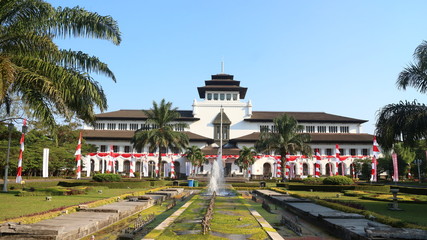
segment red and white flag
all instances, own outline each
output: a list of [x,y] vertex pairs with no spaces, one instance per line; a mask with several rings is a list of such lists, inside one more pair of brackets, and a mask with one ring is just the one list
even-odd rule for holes
[[106,171],[107,173],[111,173],[113,170],[113,160],[114,162],[113,155],[114,151],[113,149],[113,145],[110,145],[110,150],[108,158],[107,170]]
[[397,154],[395,153],[392,154],[393,168],[393,177],[392,177],[394,182],[398,182],[399,181],[398,168],[398,163]]
[[[20,141],[20,149],[18,163],[17,172],[16,183],[21,183],[22,179],[22,164],[24,148],[25,137],[25,133],[22,133]],[[26,126],[26,119],[24,119],[23,124],[23,126]]]
[[171,168],[170,172],[170,176],[173,180],[175,177],[175,171],[174,160],[171,154],[171,157],[170,170]]
[[82,132],[80,132],[78,143],[75,154],[76,158],[76,178],[79,179],[81,178],[81,146],[82,136]]
[[318,178],[320,177],[320,169],[321,157],[319,151],[319,149],[316,149],[316,153],[315,158],[316,156],[315,171],[315,177]]
[[[335,161],[336,165],[335,170],[335,175],[338,175],[339,171],[338,172],[340,160],[339,159],[340,155],[339,146],[340,145],[336,144],[335,155]],[[344,173],[342,170],[342,175],[344,175]]]
[[130,166],[130,170],[129,177],[135,177],[135,173],[134,175],[136,164],[136,159],[133,153],[131,156]]
[[378,146],[379,146],[377,142],[376,138],[374,135],[373,144],[373,153],[372,164],[371,177],[370,181],[373,182],[377,182],[377,160],[379,156],[380,151],[379,150]]

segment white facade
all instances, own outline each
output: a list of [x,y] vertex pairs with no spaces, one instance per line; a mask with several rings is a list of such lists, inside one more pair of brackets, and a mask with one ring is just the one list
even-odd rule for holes
[[[322,175],[328,175],[330,169],[335,173],[336,169],[335,158],[335,145],[339,144],[344,172],[347,176],[352,174],[350,166],[354,159],[370,157],[372,153],[372,135],[361,133],[361,124],[367,121],[324,113],[304,112],[253,112],[251,101],[244,101],[247,89],[240,86],[240,81],[235,81],[233,75],[223,74],[212,75],[212,80],[205,81],[206,86],[198,88],[200,100],[193,100],[192,110],[182,110],[180,122],[185,122],[189,125],[188,129],[176,129],[187,133],[190,138],[190,145],[195,145],[205,150],[209,149],[212,161],[215,157],[211,150],[219,143],[219,132],[215,130],[216,120],[222,107],[225,118],[229,124],[229,129],[225,134],[224,144],[233,145],[228,149],[224,149],[224,160],[226,168],[226,174],[230,176],[242,176],[243,172],[234,162],[238,154],[238,149],[244,146],[251,147],[256,141],[256,134],[260,132],[262,128],[273,128],[273,118],[284,113],[294,116],[304,128],[304,132],[312,134],[311,148],[318,149],[323,158],[320,169]],[[135,130],[143,128],[146,118],[141,110],[120,110],[120,111],[98,114],[95,128],[84,126],[84,137],[88,143],[98,146],[98,152],[108,152],[110,144],[114,146],[118,165],[117,172],[128,174],[131,165],[142,166],[144,161],[157,164],[158,153],[149,154],[147,148],[142,152],[142,157],[126,157],[131,153],[135,153],[130,141]],[[277,156],[264,156],[260,155],[251,169],[251,176],[257,178],[265,178],[277,176]],[[305,158],[301,156],[294,156],[295,160],[290,161],[290,172],[295,176],[305,177],[309,175],[314,175],[315,158]],[[179,153],[170,151],[161,158],[165,163],[167,176],[169,173],[171,158],[175,161],[176,171],[183,175],[192,173],[188,166],[187,159]],[[102,172],[102,162],[104,158],[96,154],[89,154],[84,159],[84,170],[97,171]],[[208,175],[210,171],[210,164],[205,164],[202,168],[197,170],[197,174]],[[329,169],[329,162],[333,163]],[[136,173],[140,170],[136,168]]]

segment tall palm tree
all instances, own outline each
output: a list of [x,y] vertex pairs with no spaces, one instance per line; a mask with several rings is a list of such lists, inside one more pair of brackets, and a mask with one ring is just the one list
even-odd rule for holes
[[158,162],[159,168],[159,179],[162,172],[161,156],[160,152],[164,149],[170,149],[174,148],[181,149],[185,148],[190,143],[186,133],[174,131],[175,128],[184,128],[189,126],[185,123],[174,123],[180,116],[176,108],[172,108],[172,102],[165,102],[165,99],[162,99],[159,105],[153,100],[153,107],[149,110],[143,110],[143,111],[147,117],[146,125],[150,125],[150,129],[141,128],[136,131],[132,140],[133,146],[137,151],[141,152],[145,146],[148,146],[149,151],[152,152],[159,150]]
[[[312,152],[311,148],[308,144],[311,140],[311,136],[306,133],[302,133],[303,126],[298,124],[297,120],[291,116],[284,114],[273,120],[274,124],[272,130],[261,132],[260,138],[257,142],[255,146],[260,152],[267,150],[273,150],[276,154],[280,154],[281,158],[281,165],[282,169],[285,169],[286,163],[286,154],[292,154],[301,153],[305,155],[311,156]],[[282,180],[285,180],[285,176],[284,171],[282,175]]]
[[255,160],[256,151],[254,147],[249,147],[243,146],[243,147],[239,152],[239,156],[237,160],[236,158],[236,164],[240,167],[245,171],[245,177],[246,175],[248,167],[254,164]]
[[198,170],[206,160],[206,159],[202,151],[199,147],[193,145],[193,146],[187,148],[185,153],[187,158],[191,162],[193,166],[197,166]]
[[[385,106],[378,112],[378,116],[376,124],[376,134],[378,137],[379,144],[386,150],[391,148],[396,141],[403,141],[403,144],[407,146],[413,146],[417,140],[426,139],[427,135],[427,106],[414,100],[414,102],[402,101],[397,104],[389,104]],[[416,89],[421,93],[427,93],[427,42],[425,41],[417,47],[414,53],[414,57],[415,63],[411,64],[400,73],[396,82],[397,87],[404,90],[408,87],[412,87]]]
[[14,97],[18,96],[23,105],[32,110],[32,116],[41,120],[49,127],[55,126],[55,116],[60,116],[68,118],[75,116],[87,122],[95,121],[94,107],[103,112],[107,107],[107,99],[99,83],[95,81],[90,74],[92,73],[105,75],[115,81],[116,79],[113,73],[106,64],[94,56],[78,51],[60,49],[53,41],[54,38],[79,37],[95,38],[108,40],[117,45],[121,42],[121,35],[116,21],[109,16],[103,16],[85,10],[79,7],[69,8],[55,8],[43,0],[0,0],[0,105],[5,105],[9,114],[11,101]]

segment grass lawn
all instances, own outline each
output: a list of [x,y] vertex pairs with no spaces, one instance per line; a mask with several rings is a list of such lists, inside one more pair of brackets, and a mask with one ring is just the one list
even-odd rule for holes
[[336,200],[354,202],[362,205],[368,210],[376,213],[394,218],[401,219],[409,223],[412,223],[424,226],[427,226],[427,204],[411,203],[399,203],[399,208],[403,209],[403,211],[394,211],[388,210],[388,204],[391,202],[383,201],[379,201],[364,199],[360,199],[359,197],[345,196],[341,193],[340,199],[335,196],[340,193],[336,192],[320,192],[298,191],[290,191],[293,193],[302,194],[300,195],[317,196],[323,199],[328,198]]
[[35,213],[42,212],[61,207],[81,204],[86,202],[99,200],[120,195],[126,193],[145,190],[143,189],[110,189],[102,188],[103,192],[104,193],[100,194],[96,191],[91,191],[86,194],[79,195],[61,196],[52,196],[52,201],[46,201],[46,196],[31,196],[19,197],[14,195],[18,193],[17,191],[10,191],[7,193],[0,192],[0,202],[3,204],[0,204],[0,221],[7,219]]
[[[196,220],[202,219],[206,211],[207,204],[209,200],[202,196],[195,196],[194,201],[176,220],[172,225],[167,228],[157,239],[161,240],[166,239],[225,239],[228,234],[245,234],[245,239],[268,239],[268,236],[248,210],[241,199],[237,197],[217,197],[215,201],[214,214],[211,223],[211,232],[205,235],[201,234],[201,222]],[[178,235],[178,234],[186,230],[188,234]],[[197,231],[193,234],[189,233],[193,230]]]

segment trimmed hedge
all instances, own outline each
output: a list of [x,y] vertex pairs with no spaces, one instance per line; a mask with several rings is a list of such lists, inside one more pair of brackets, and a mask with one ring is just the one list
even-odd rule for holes
[[427,195],[427,188],[418,188],[412,187],[394,186],[389,186],[392,188],[398,188],[400,193],[405,193],[421,195]]
[[[122,189],[131,188],[129,189],[147,188],[153,186],[150,181],[142,181],[138,182],[59,182],[58,185],[61,186],[65,187],[84,186],[104,186],[113,189]],[[158,186],[165,186],[163,185],[155,185]]]
[[117,174],[105,173],[107,174],[96,174],[91,178],[95,181],[100,182],[118,182],[122,181],[121,175]]
[[328,185],[350,185],[354,184],[354,182],[351,178],[344,176],[336,175],[338,176],[333,176],[327,177],[323,180],[323,184]]
[[284,188],[289,189],[287,190],[306,191],[310,191],[311,188],[313,191],[332,192],[342,192],[346,190],[362,190],[369,191],[386,192],[390,192],[390,186],[388,185],[300,185],[294,184],[278,183],[277,186],[278,187],[286,186]]

